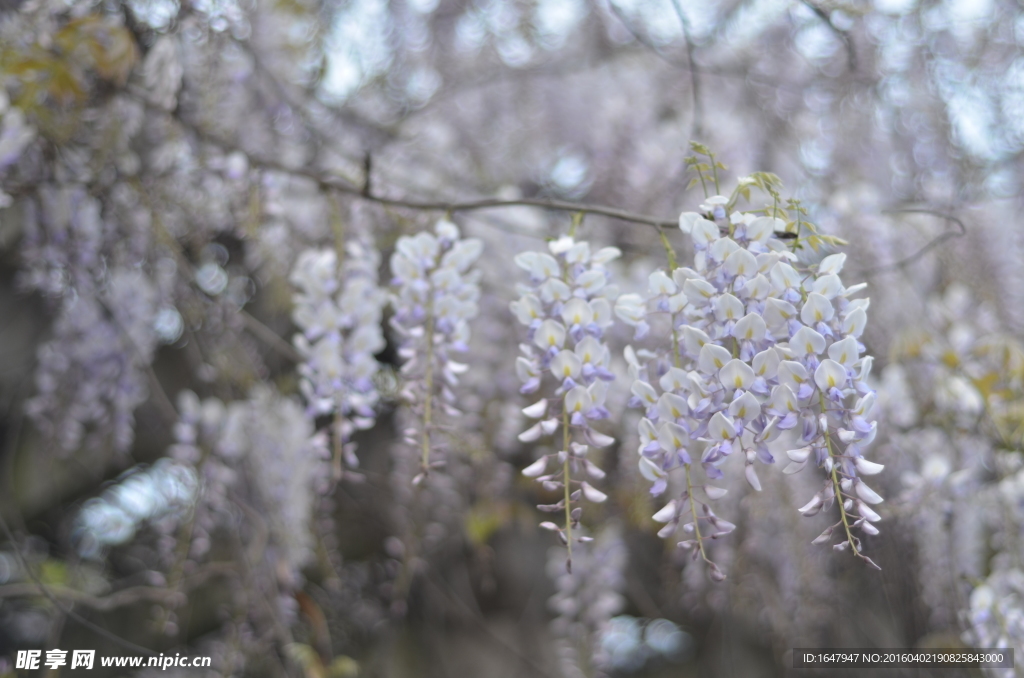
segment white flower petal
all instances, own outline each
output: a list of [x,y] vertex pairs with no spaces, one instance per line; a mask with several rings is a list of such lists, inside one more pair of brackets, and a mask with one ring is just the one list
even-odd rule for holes
[[858,480],[855,487],[855,491],[858,497],[869,504],[877,504],[883,502],[883,498],[863,482]]
[[809,354],[819,355],[825,350],[826,344],[826,340],[821,334],[807,326],[803,326],[791,338],[789,344],[792,351],[799,357]]
[[747,481],[754,490],[760,492],[762,488],[754,466],[748,463],[745,468],[745,476]]
[[866,476],[875,475],[879,473],[884,469],[884,465],[869,461],[861,457],[857,457],[854,461],[854,465],[859,473]]
[[709,499],[714,500],[719,499],[723,497],[728,493],[727,489],[709,485],[704,485],[704,490]]
[[677,505],[677,501],[673,499],[667,504],[652,516],[653,520],[660,523],[667,523],[676,517]]
[[701,215],[695,212],[684,212],[680,214],[679,221],[679,229],[685,233],[691,234],[696,225],[704,218]]
[[522,475],[527,477],[534,478],[543,474],[547,467],[548,458],[545,456],[539,459],[522,470]]
[[833,388],[844,389],[847,379],[847,374],[845,368],[839,363],[830,359],[826,359],[821,362],[815,371],[814,379],[816,384],[822,392],[827,392]]
[[548,404],[548,400],[545,398],[537,402],[532,405],[522,409],[523,414],[530,418],[537,419],[543,417],[547,410]]
[[802,463],[807,460],[812,450],[810,446],[800,448],[786,451],[787,456],[794,462]]
[[733,359],[723,366],[719,373],[719,378],[723,386],[728,389],[747,389],[753,382],[755,378],[753,369],[743,361],[738,359]]
[[607,495],[593,487],[584,481],[581,485],[584,497],[590,501],[596,503],[601,503],[607,500]]
[[664,471],[652,461],[646,457],[640,457],[639,462],[639,469],[642,476],[650,482],[654,482],[665,477],[666,475]]
[[859,349],[857,339],[853,336],[847,336],[846,338],[831,345],[828,350],[828,354],[831,359],[841,364],[845,367],[852,367],[859,359]]
[[518,435],[518,439],[520,442],[527,443],[539,440],[543,433],[542,427],[541,423],[538,423]]
[[846,253],[837,253],[826,257],[819,263],[818,270],[819,275],[838,275],[842,269],[847,257]]

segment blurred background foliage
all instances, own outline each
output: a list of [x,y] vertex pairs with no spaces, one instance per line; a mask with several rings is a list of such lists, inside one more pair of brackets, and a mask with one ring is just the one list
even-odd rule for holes
[[[612,676],[793,675],[790,649],[801,646],[921,647],[1022,646],[1024,446],[1024,230],[1019,223],[1024,179],[1024,7],[1005,0],[0,0],[0,466],[0,675],[10,675],[18,648],[97,648],[100,654],[142,654],[129,647],[214,656],[214,671],[182,670],[182,675],[437,676],[597,675],[585,658],[600,655]],[[510,256],[568,229],[567,213],[522,205],[456,213],[460,227],[485,241],[485,275],[461,422],[450,443],[460,459],[430,510],[417,515],[390,450],[401,436],[395,371],[382,371],[379,424],[358,436],[362,478],[319,493],[316,471],[293,457],[314,429],[299,413],[289,272],[302,249],[368,236],[385,255],[399,236],[424,229],[444,212],[410,206],[490,198],[583,201],[672,221],[704,197],[684,162],[691,138],[703,141],[738,175],[775,172],[825,233],[846,239],[848,281],[869,283],[871,318],[865,336],[883,406],[875,457],[886,464],[884,530],[871,544],[882,573],[808,545],[821,526],[803,525],[794,509],[800,483],[775,473],[758,495],[737,487],[728,515],[740,528],[718,552],[730,578],[718,586],[653,534],[652,503],[633,463],[635,416],[616,410],[621,444],[606,455],[611,501],[590,520],[598,538],[590,567],[567,583],[547,561],[552,535],[536,531],[538,491],[517,475],[533,453],[516,439],[520,402],[514,377]],[[622,288],[642,287],[663,254],[651,227],[590,215],[585,237],[623,249]],[[580,611],[546,602],[557,590],[588,591],[605,618],[598,633],[575,635],[557,622]],[[186,411],[195,411],[193,464],[175,457]],[[246,451],[218,460],[232,427],[247,433]],[[421,535],[422,551],[409,553],[408,532]],[[378,358],[397,367],[391,344]]]

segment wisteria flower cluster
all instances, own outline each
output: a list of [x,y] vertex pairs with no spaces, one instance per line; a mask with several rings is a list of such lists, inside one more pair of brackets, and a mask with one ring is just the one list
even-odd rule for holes
[[[619,294],[616,286],[609,284],[611,274],[605,265],[622,255],[619,249],[610,246],[592,253],[589,243],[568,236],[549,242],[549,252],[528,252],[517,255],[514,262],[529,274],[530,284],[520,286],[521,298],[510,305],[519,322],[527,327],[526,342],[521,344],[516,366],[523,394],[545,394],[522,412],[538,422],[519,435],[520,442],[534,442],[561,430],[561,446],[555,454],[546,454],[522,471],[526,476],[536,478],[548,491],[562,490],[564,495],[557,503],[538,507],[545,512],[565,512],[565,527],[546,521],[541,526],[557,532],[568,549],[567,567],[571,570],[573,529],[579,525],[582,509],[574,506],[583,497],[592,502],[604,502],[606,495],[578,476],[581,472],[591,479],[602,479],[606,473],[586,457],[590,447],[608,447],[615,440],[593,428],[592,423],[609,417],[605,403],[609,383],[615,379],[610,369],[610,352],[603,340],[605,330],[613,324],[612,305]],[[558,468],[552,473],[547,473],[550,460],[555,458]]]
[[304,360],[298,368],[301,379],[300,388],[308,404],[309,414],[313,417],[328,415],[334,417],[332,428],[336,449],[334,473],[336,479],[342,475],[341,458],[351,468],[357,467],[356,444],[351,439],[355,431],[372,427],[375,421],[375,407],[379,396],[374,380],[379,368],[375,355],[383,349],[385,344],[381,326],[382,310],[388,296],[378,287],[379,254],[375,249],[356,239],[346,242],[344,259],[340,267],[335,249],[312,249],[302,252],[297,259],[290,278],[295,288],[293,319],[302,332],[293,341]]
[[444,460],[431,460],[436,443],[431,437],[438,427],[435,408],[439,407],[447,416],[459,416],[455,391],[459,375],[469,369],[467,365],[452,359],[452,354],[467,351],[470,334],[469,321],[478,314],[480,272],[471,268],[482,252],[482,242],[473,238],[462,239],[458,227],[449,220],[440,220],[435,227],[435,233],[425,232],[399,238],[390,262],[394,292],[391,300],[394,311],[390,325],[400,337],[399,355],[401,359],[402,397],[416,412],[419,424],[404,431],[406,442],[419,446],[421,471],[413,481],[418,484],[434,469],[444,464]]
[[699,461],[708,479],[722,478],[727,460],[740,456],[750,487],[761,490],[755,464],[774,464],[770,443],[794,428],[800,444],[786,452],[791,461],[785,473],[795,473],[812,462],[826,471],[823,486],[799,512],[810,517],[838,502],[841,519],[814,541],[824,544],[838,528],[842,537],[835,550],[849,549],[874,564],[862,554],[853,527],[874,535],[880,517],[871,507],[883,499],[861,479],[882,470],[882,466],[864,458],[863,449],[875,436],[876,425],[869,415],[876,396],[864,382],[873,363],[859,340],[866,322],[867,299],[850,299],[865,286],[845,287],[839,277],[846,255],[832,254],[816,265],[800,267],[794,248],[779,236],[795,235],[787,222],[770,214],[729,212],[737,197],[710,196],[699,212],[682,213],[679,227],[693,239],[694,265],[652,272],[646,296],[631,294],[619,297],[615,314],[636,329],[636,340],[646,339],[653,325],[667,325],[666,342],[651,349],[625,350],[633,382],[633,405],[645,409],[639,425],[641,474],[652,482],[652,494],[665,493],[670,472],[682,468],[686,483],[679,494],[653,516],[665,525],[660,536],[671,537],[680,525],[687,536],[679,545],[707,560],[713,580],[725,576],[706,556],[705,541],[730,533],[736,526],[716,515],[708,504],[726,494],[723,488],[696,482],[695,463]]
[[300,580],[300,569],[312,556],[312,518],[317,494],[326,491],[328,475],[325,471],[328,455],[323,434],[316,435],[308,418],[295,398],[284,397],[269,387],[256,387],[247,400],[226,403],[216,398],[201,400],[192,391],[184,391],[179,397],[180,420],[175,427],[176,442],[168,452],[177,462],[196,469],[201,484],[192,531],[191,554],[198,559],[210,548],[214,532],[232,518],[233,507],[247,485],[270,510],[265,523],[272,543],[266,554],[278,574],[294,584]]
[[[970,2],[834,3],[739,14],[741,3],[705,3],[660,20],[624,2],[596,11],[581,2],[321,2],[0,0],[0,235],[4,350],[0,362],[5,493],[0,532],[0,673],[7,675],[19,648],[54,649],[101,635],[102,646],[213,658],[208,675],[340,676],[460,667],[481,677],[525,663],[533,675],[721,674],[770,661],[770,648],[942,642],[1024,648],[1024,231],[1016,225],[1024,177],[1010,162],[1024,152],[1024,64],[1011,47],[1024,30],[1024,2]],[[756,175],[721,190],[714,154],[694,143],[697,199],[677,230],[665,218],[677,183],[683,118],[740,163],[776,157],[834,231],[855,236],[857,247],[826,259],[793,204],[751,204],[746,189],[771,183]],[[761,60],[773,71],[719,88],[697,76],[681,102],[675,61],[628,38],[633,31],[712,73],[738,72]],[[889,340],[944,289],[943,313],[904,354]],[[872,395],[871,353],[905,373],[907,388]],[[845,569],[864,550],[893,576],[839,576],[822,560],[833,555]],[[544,569],[537,542],[550,546],[551,607],[527,595]],[[551,243],[528,239],[586,212],[588,229]],[[545,529],[523,535],[515,522],[540,502]],[[153,606],[184,613],[156,628],[144,622]],[[693,651],[670,652],[677,622],[688,628]],[[548,634],[508,633],[507,617],[541,629],[557,616]],[[357,461],[370,482],[327,494],[336,478],[357,478]],[[658,237],[681,254],[655,273]],[[611,618],[629,592],[628,617]],[[695,557],[680,580],[672,565]],[[736,584],[711,585],[727,569]],[[660,529],[667,552],[647,540]],[[899,477],[908,491],[890,504]]]

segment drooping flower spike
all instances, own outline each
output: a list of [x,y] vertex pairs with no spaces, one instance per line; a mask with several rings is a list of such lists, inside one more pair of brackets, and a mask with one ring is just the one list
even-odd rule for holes
[[520,442],[531,443],[562,430],[560,451],[542,457],[523,471],[524,475],[535,478],[549,491],[563,491],[563,497],[555,504],[538,506],[543,512],[564,513],[564,528],[553,522],[542,522],[542,527],[557,532],[568,550],[567,567],[571,572],[573,532],[579,525],[582,508],[577,505],[582,498],[599,503],[608,497],[589,482],[603,478],[605,473],[586,456],[591,447],[606,447],[615,440],[593,428],[592,424],[609,416],[605,401],[609,383],[615,378],[610,370],[610,352],[604,341],[605,330],[613,323],[612,304],[619,294],[605,265],[622,255],[618,249],[610,246],[592,253],[589,243],[566,236],[549,243],[549,252],[527,252],[516,256],[515,263],[529,275],[529,283],[520,286],[521,297],[510,308],[527,332],[515,365],[523,394],[541,398],[523,410],[526,416],[537,421],[519,436]]
[[462,239],[458,227],[448,220],[440,220],[435,227],[435,233],[426,232],[399,238],[390,262],[394,292],[391,302],[395,312],[390,324],[402,339],[398,353],[403,361],[401,376],[403,381],[402,398],[415,410],[420,426],[404,432],[406,441],[419,446],[421,470],[414,480],[418,485],[432,470],[444,464],[443,460],[432,459],[435,443],[432,436],[437,428],[436,412],[439,408],[448,416],[459,416],[454,388],[458,385],[458,376],[467,370],[469,366],[451,359],[451,353],[467,352],[470,335],[469,320],[477,315],[480,271],[470,269],[482,253],[483,245],[479,239]]
[[328,415],[335,417],[332,427],[335,446],[333,473],[336,480],[343,474],[342,458],[351,469],[358,466],[352,434],[357,430],[371,428],[375,421],[375,408],[379,395],[373,380],[380,366],[374,356],[384,348],[384,340],[381,328],[382,309],[387,297],[378,286],[379,253],[373,248],[355,239],[346,243],[344,260],[339,268],[336,251],[332,249],[310,249],[300,254],[289,278],[296,289],[293,319],[302,332],[295,337],[294,344],[304,360],[299,366],[300,388],[308,404],[307,413],[312,417]]
[[875,396],[865,383],[872,361],[859,341],[866,322],[867,299],[850,299],[865,286],[844,287],[839,277],[846,255],[836,253],[809,267],[800,266],[792,244],[779,237],[792,231],[792,225],[770,214],[727,212],[737,197],[709,197],[699,212],[682,213],[679,227],[692,238],[695,254],[693,266],[651,273],[647,295],[622,295],[615,314],[636,328],[636,341],[644,340],[660,317],[668,320],[670,341],[646,351],[627,348],[626,357],[633,380],[631,405],[645,409],[640,424],[639,470],[652,484],[652,495],[666,492],[670,473],[682,468],[686,487],[654,516],[666,525],[659,534],[668,539],[681,527],[687,537],[679,544],[707,560],[714,580],[725,576],[708,558],[704,541],[730,533],[735,526],[715,515],[708,504],[726,493],[724,489],[695,481],[698,460],[709,480],[723,478],[728,458],[740,456],[745,478],[755,491],[762,488],[755,464],[774,464],[772,444],[785,431],[797,429],[802,447],[785,452],[791,461],[785,473],[801,471],[811,460],[826,472],[823,487],[799,512],[810,517],[839,500],[840,521],[826,530],[815,543],[827,542],[838,528],[842,538],[835,550],[849,549],[870,563],[852,529],[875,535],[880,517],[871,507],[883,500],[861,478],[882,471],[882,466],[864,459],[863,450],[874,438],[876,426],[870,415]]

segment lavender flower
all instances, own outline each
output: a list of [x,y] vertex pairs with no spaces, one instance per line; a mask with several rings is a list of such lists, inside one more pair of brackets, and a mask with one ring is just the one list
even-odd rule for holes
[[[667,323],[670,344],[639,351],[627,347],[626,356],[634,379],[632,404],[645,410],[639,425],[641,474],[652,482],[652,494],[661,495],[668,487],[668,476],[675,468],[684,470],[685,488],[654,516],[667,526],[658,533],[665,538],[674,535],[679,524],[688,536],[679,544],[706,560],[714,580],[725,576],[708,558],[704,541],[730,533],[736,526],[714,514],[708,503],[726,494],[724,489],[695,482],[694,461],[699,460],[708,479],[722,478],[724,463],[733,455],[742,457],[745,477],[754,490],[762,489],[755,465],[775,463],[769,445],[784,432],[800,426],[802,447],[788,451],[790,474],[802,469],[811,459],[827,473],[823,489],[799,512],[813,516],[839,497],[841,520],[815,541],[825,542],[840,525],[845,538],[837,546],[863,557],[852,527],[876,535],[879,516],[871,507],[883,500],[860,477],[881,472],[882,466],[863,458],[862,450],[874,437],[876,426],[870,416],[875,394],[864,383],[872,363],[859,339],[866,322],[867,299],[849,299],[865,285],[844,288],[839,276],[846,255],[829,255],[816,266],[798,269],[796,254],[775,234],[789,231],[790,224],[773,216],[735,212],[725,218],[744,184],[730,197],[708,197],[700,213],[682,213],[679,227],[694,240],[694,266],[651,273],[647,295],[623,295],[616,306],[617,316],[635,327],[637,341],[647,337],[652,323]],[[803,222],[811,238],[824,239]],[[696,497],[699,488],[706,499]]]
[[331,415],[335,418],[332,428],[336,448],[334,476],[341,477],[341,457],[351,467],[359,466],[352,435],[356,430],[371,428],[375,420],[374,408],[379,397],[374,381],[379,365],[374,355],[384,348],[384,340],[381,329],[382,307],[387,298],[377,285],[380,256],[375,249],[359,241],[349,241],[346,246],[346,256],[339,272],[336,251],[327,249],[306,250],[298,257],[290,278],[297,289],[293,318],[302,331],[293,342],[305,361],[298,368],[301,378],[300,388],[308,404],[308,413],[311,417]]
[[[593,428],[592,423],[609,417],[605,404],[608,384],[615,378],[609,369],[610,353],[603,339],[604,332],[613,323],[612,303],[618,295],[618,288],[608,284],[610,274],[605,265],[622,254],[617,248],[608,247],[591,254],[589,243],[565,237],[549,243],[550,253],[528,252],[516,256],[515,262],[530,275],[530,284],[520,286],[521,298],[510,306],[521,324],[527,326],[527,342],[520,345],[521,356],[516,360],[516,371],[523,383],[522,394],[547,393],[544,397],[523,410],[525,415],[539,421],[518,436],[521,442],[533,442],[562,429],[561,449],[555,454],[545,455],[524,470],[523,475],[536,478],[547,490],[563,490],[564,496],[557,504],[539,506],[542,511],[566,513],[564,529],[548,521],[541,526],[556,531],[568,549],[567,567],[571,572],[573,530],[579,523],[582,508],[571,508],[583,497],[592,502],[603,502],[607,496],[584,479],[573,479],[573,474],[585,473],[590,479],[602,479],[605,473],[586,456],[590,446],[605,447],[615,441]],[[550,458],[555,458],[561,468],[548,475],[547,469]],[[583,442],[572,440],[578,436]]]
[[56,441],[62,451],[71,452],[85,442],[91,446],[109,444],[117,451],[127,451],[134,438],[134,409],[148,398],[147,381],[142,369],[152,360],[157,341],[154,325],[157,308],[156,290],[141,272],[120,269],[111,272],[99,299],[89,295],[80,287],[83,296],[64,300],[54,328],[54,338],[40,348],[36,380],[38,392],[26,405],[27,412],[41,431]]
[[435,406],[439,405],[447,416],[459,416],[454,389],[458,383],[458,376],[467,370],[468,366],[452,359],[450,354],[467,351],[470,334],[469,320],[477,315],[480,272],[470,269],[482,252],[482,243],[476,239],[461,239],[458,227],[450,221],[442,220],[435,227],[436,235],[428,232],[399,238],[390,262],[395,290],[391,300],[395,310],[390,324],[402,339],[398,354],[402,359],[403,398],[417,413],[419,426],[406,428],[405,440],[420,447],[420,472],[413,481],[418,484],[434,469],[445,462],[431,460],[434,444],[432,436],[438,425],[435,419]]
[[232,491],[241,491],[245,484],[239,480],[246,479],[266,512],[272,547],[266,552],[275,572],[293,586],[300,581],[300,568],[311,558],[313,538],[311,523],[315,498],[327,489],[326,459],[330,458],[322,435],[315,435],[310,421],[295,399],[284,397],[267,387],[257,387],[248,399],[226,404],[214,397],[202,401],[189,390],[179,396],[180,419],[174,430],[176,441],[168,453],[177,462],[195,467],[202,486],[196,511],[192,555],[198,559],[209,549],[214,530],[224,521],[234,521],[230,495]]

